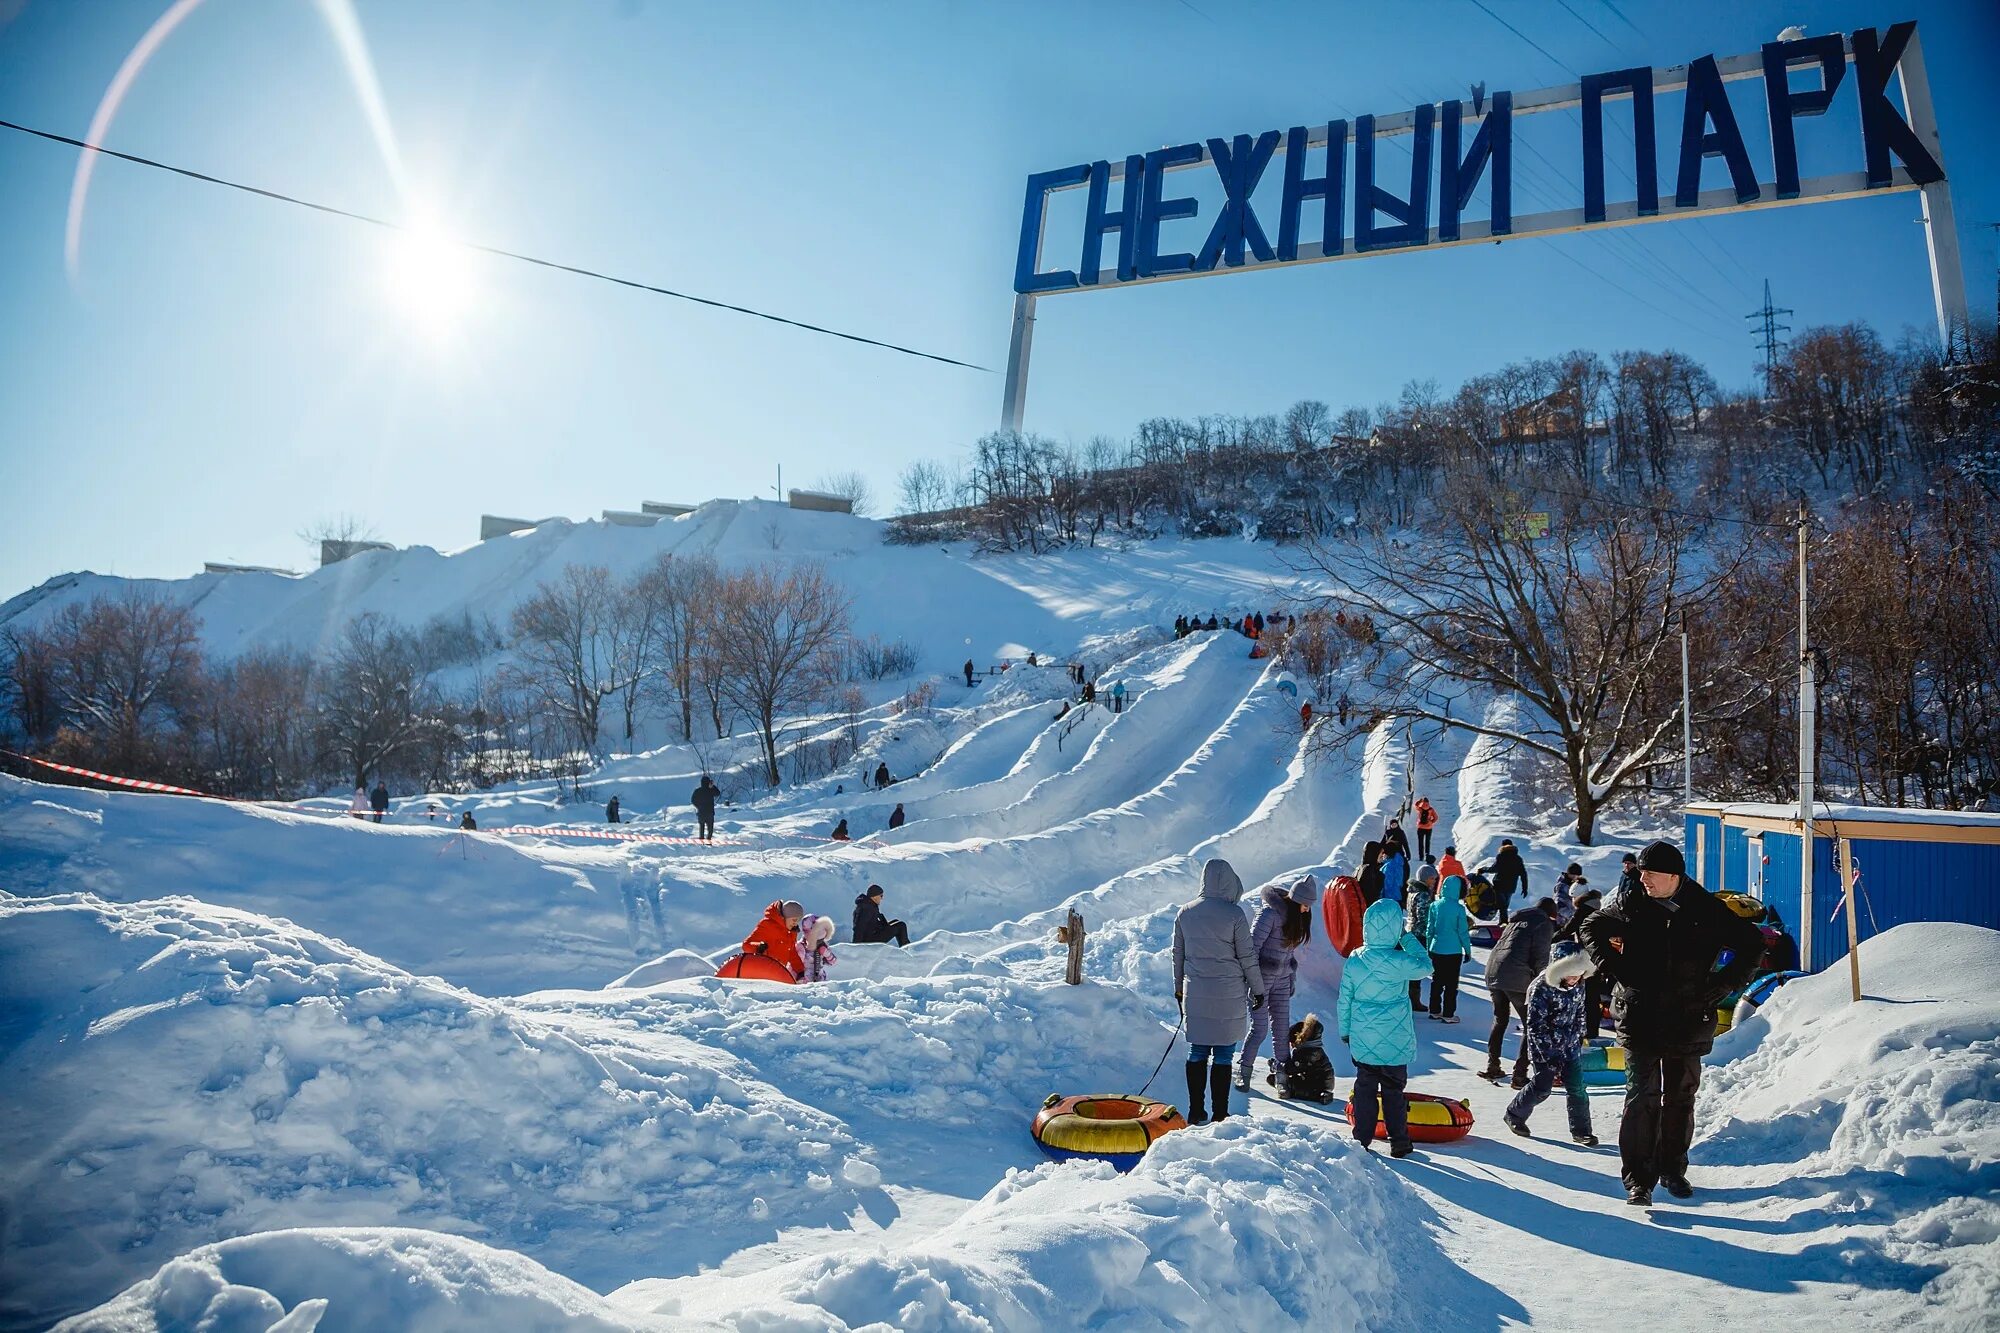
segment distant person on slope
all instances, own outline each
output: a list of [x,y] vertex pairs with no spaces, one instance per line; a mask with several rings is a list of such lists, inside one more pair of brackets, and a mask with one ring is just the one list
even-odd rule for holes
[[1431,974],[1431,961],[1421,945],[1404,930],[1402,910],[1387,899],[1372,904],[1363,915],[1363,945],[1345,961],[1338,994],[1337,1027],[1356,1066],[1352,1095],[1355,1140],[1370,1152],[1378,1122],[1385,1122],[1392,1156],[1402,1158],[1414,1151],[1408,1128],[1407,1071],[1416,1049],[1413,1016],[1407,1001],[1407,984]]
[[710,775],[704,774],[699,785],[692,794],[690,799],[698,817],[698,837],[704,841],[713,841],[716,807],[719,789]]
[[885,789],[892,784],[893,779],[885,762],[880,762],[874,774],[874,784],[878,790]]
[[1398,845],[1385,842],[1383,847],[1382,870],[1383,882],[1380,897],[1397,903],[1399,907],[1404,904],[1409,875],[1409,863],[1406,845]]
[[848,821],[843,817],[837,823],[830,835],[831,840],[844,842],[852,840],[848,827]]
[[1122,681],[1112,683],[1109,692],[1112,704],[1112,713],[1121,714],[1125,697],[1125,688]]
[[1523,860],[1512,839],[1503,839],[1490,868],[1482,872],[1489,876],[1497,904],[1496,921],[1503,925],[1509,921],[1512,895],[1518,890],[1525,894],[1527,887],[1527,871]]
[[[1232,1058],[1247,1029],[1246,993],[1251,1013],[1264,1005],[1263,979],[1248,923],[1239,905],[1244,886],[1228,861],[1215,857],[1204,864],[1200,898],[1180,908],[1173,929],[1174,998],[1181,1007],[1189,1052],[1186,1067],[1190,1125],[1201,1125],[1227,1118]],[[1213,1102],[1212,1116],[1204,1100]]]
[[620,798],[614,794],[607,803],[606,810],[606,819],[609,824],[621,824]]
[[1588,919],[1581,933],[1592,961],[1614,981],[1613,1010],[1626,1056],[1627,1088],[1620,1134],[1622,1172],[1629,1205],[1650,1206],[1654,1184],[1663,1184],[1676,1199],[1693,1195],[1686,1173],[1702,1059],[1714,1043],[1717,1003],[1749,981],[1765,945],[1760,931],[1687,876],[1681,850],[1658,840],[1644,847],[1637,858],[1641,892],[1621,891]]
[[1574,913],[1576,896],[1588,883],[1579,863],[1572,861],[1557,878],[1554,887],[1554,897],[1558,911],[1557,919],[1558,925],[1566,924]]
[[463,813],[459,826],[462,831],[477,831],[476,821],[472,812],[468,810]]
[[[1405,929],[1421,942],[1428,939],[1430,905],[1436,900],[1439,878],[1435,865],[1427,858],[1409,882],[1405,896]],[[1410,986],[1410,1002],[1413,1011],[1425,1011],[1426,1007],[1422,999],[1421,981],[1411,981]],[[1434,993],[1439,982],[1433,980]]]
[[967,688],[972,688],[974,684],[974,673],[975,669],[973,661],[967,658],[963,668],[965,680]]
[[831,966],[838,960],[829,946],[835,930],[835,924],[830,917],[808,914],[800,920],[799,939],[804,968],[802,980],[806,982],[817,982],[827,980]]
[[1456,855],[1456,845],[1447,845],[1438,863],[1438,873],[1440,880],[1455,875],[1461,878],[1469,878],[1463,863]]
[[908,929],[903,920],[887,918],[880,908],[885,892],[880,884],[871,884],[864,893],[856,897],[852,922],[852,938],[858,943],[894,943],[899,947],[907,947],[909,942]]
[[746,955],[765,956],[782,964],[796,981],[803,975],[805,966],[798,944],[799,925],[804,913],[802,905],[796,901],[786,900],[770,903],[754,930],[743,940],[742,949]]
[[1384,873],[1382,867],[1385,852],[1380,842],[1370,841],[1364,844],[1361,859],[1361,866],[1356,877],[1361,904],[1364,910],[1383,896]]
[[1591,1126],[1588,1089],[1584,1081],[1581,1057],[1585,1044],[1585,991],[1582,984],[1595,968],[1589,957],[1573,943],[1556,945],[1551,962],[1529,987],[1524,1043],[1529,1053],[1531,1073],[1529,1084],[1515,1095],[1502,1115],[1505,1123],[1517,1136],[1530,1137],[1527,1121],[1534,1108],[1547,1098],[1558,1080],[1563,1084],[1572,1140],[1589,1148],[1599,1144]]
[[1428,1009],[1429,1017],[1447,1024],[1459,1023],[1456,1013],[1461,967],[1470,954],[1469,919],[1462,901],[1466,883],[1460,875],[1441,878],[1437,895],[1424,917],[1424,927],[1420,934],[1431,957],[1434,976]]
[[1387,822],[1381,840],[1385,848],[1394,849],[1407,859],[1410,853],[1408,837],[1398,818],[1392,817]]
[[899,802],[894,808],[888,819],[887,826],[890,830],[900,829],[906,821],[906,817],[903,805]]
[[367,789],[363,786],[357,786],[350,804],[349,814],[354,818],[365,821],[369,818],[370,808],[369,795]]
[[[1525,910],[1506,926],[1487,958],[1486,973],[1495,1016],[1488,1040],[1488,1064],[1479,1076],[1496,1082],[1504,1077],[1500,1062],[1500,1054],[1511,1015],[1526,1021],[1526,992],[1534,977],[1547,967],[1551,951],[1555,911],[1553,899],[1543,898],[1535,909]],[[1527,1046],[1524,1038],[1514,1063],[1511,1083],[1517,1089],[1527,1086]]]
[[1250,1013],[1250,1033],[1237,1066],[1236,1088],[1247,1090],[1267,1031],[1270,1035],[1273,1053],[1268,1083],[1282,1086],[1285,1066],[1289,1059],[1290,1007],[1298,964],[1296,951],[1311,938],[1313,912],[1319,889],[1312,875],[1304,875],[1287,888],[1280,884],[1267,885],[1261,892],[1262,905],[1253,924],[1251,938],[1260,968],[1265,1004]]
[[389,794],[385,784],[379,780],[370,797],[370,804],[373,814],[373,822],[378,824],[382,822],[383,818],[389,807]]
[[1438,812],[1427,797],[1419,796],[1414,806],[1413,811],[1415,817],[1418,836],[1417,852],[1420,857],[1427,857],[1431,855],[1432,836],[1439,821]]

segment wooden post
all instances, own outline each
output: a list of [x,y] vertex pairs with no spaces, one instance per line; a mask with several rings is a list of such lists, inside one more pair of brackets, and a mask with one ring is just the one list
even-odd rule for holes
[[1863,998],[1858,958],[1858,927],[1856,901],[1857,879],[1850,840],[1843,838],[1838,843],[1841,877],[1843,886],[1848,945],[1848,956],[1852,1002],[1858,1002]]
[[1082,981],[1083,953],[1085,930],[1083,918],[1072,908],[1068,913],[1066,924],[1058,935],[1068,946],[1066,982],[1071,985],[1080,985]]

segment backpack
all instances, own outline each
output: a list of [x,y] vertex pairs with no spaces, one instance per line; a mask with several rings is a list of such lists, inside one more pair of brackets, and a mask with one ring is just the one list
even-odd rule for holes
[[1362,944],[1362,903],[1359,883],[1352,877],[1343,875],[1334,878],[1323,895],[1322,908],[1329,939],[1338,953],[1344,958],[1355,952]]

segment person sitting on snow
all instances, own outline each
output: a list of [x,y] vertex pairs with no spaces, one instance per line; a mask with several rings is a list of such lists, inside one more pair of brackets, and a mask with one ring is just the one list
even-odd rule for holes
[[831,841],[850,841],[851,837],[846,818],[841,818],[830,834]]
[[1571,941],[1556,946],[1552,960],[1528,988],[1524,1043],[1530,1060],[1530,1081],[1510,1102],[1502,1117],[1508,1128],[1521,1137],[1529,1137],[1528,1119],[1534,1109],[1550,1095],[1558,1078],[1564,1086],[1571,1136],[1577,1144],[1595,1148],[1599,1139],[1592,1133],[1588,1092],[1583,1075],[1582,1061],[1587,1023],[1584,982],[1596,969],[1588,954]]
[[804,975],[805,963],[798,946],[799,925],[805,911],[800,903],[790,900],[771,902],[751,934],[742,941],[743,954],[767,957],[783,965],[795,980]]
[[898,803],[889,817],[887,824],[888,829],[893,830],[902,827],[906,821],[906,815],[902,804]]
[[1335,1073],[1323,1045],[1323,1026],[1316,1014],[1310,1014],[1292,1026],[1289,1035],[1291,1054],[1284,1067],[1282,1096],[1287,1099],[1331,1101],[1334,1093]]
[[804,966],[803,982],[817,982],[827,980],[830,968],[838,960],[829,946],[835,930],[835,922],[829,917],[818,915],[806,915],[800,920],[799,937]]
[[864,893],[855,898],[852,938],[858,943],[894,943],[899,947],[907,947],[909,940],[907,926],[902,920],[888,919],[880,909],[885,890],[878,884],[871,884]]

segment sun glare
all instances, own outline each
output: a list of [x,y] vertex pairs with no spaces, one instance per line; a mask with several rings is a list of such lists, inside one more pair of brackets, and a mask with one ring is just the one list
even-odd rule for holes
[[463,326],[477,295],[473,269],[474,257],[444,231],[432,224],[421,224],[392,237],[383,284],[389,303],[411,327],[431,337],[442,337]]

